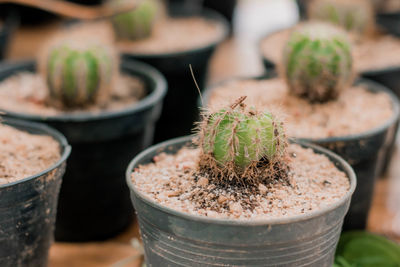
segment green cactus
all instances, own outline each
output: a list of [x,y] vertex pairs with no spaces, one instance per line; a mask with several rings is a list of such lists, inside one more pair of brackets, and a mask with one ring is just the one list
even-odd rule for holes
[[[135,10],[115,16],[111,19],[114,30],[117,37],[119,39],[135,40],[147,37],[151,34],[156,14],[159,8],[156,0],[144,0]],[[121,0],[117,1],[113,0],[114,4],[121,3]]]
[[370,0],[313,0],[309,6],[308,13],[309,18],[313,20],[320,20],[332,23],[342,27],[348,31],[363,34],[367,32],[374,24],[374,16],[373,7]]
[[83,106],[89,103],[96,102],[100,97],[107,98],[111,85],[115,67],[115,59],[112,51],[109,47],[97,45],[88,46],[87,49],[77,48],[67,43],[52,47],[45,58],[45,73],[51,97],[54,100],[60,101],[63,105],[68,107],[75,106]]
[[296,95],[308,98],[310,102],[323,102],[335,99],[343,89],[351,84],[353,76],[352,69],[353,62],[352,58],[351,45],[345,32],[331,25],[322,23],[308,23],[298,26],[292,33],[284,48],[283,63],[283,74],[291,92]]
[[203,165],[207,168],[214,168],[214,172],[223,174],[221,175],[229,180],[246,178],[252,181],[257,181],[266,175],[260,175],[260,171],[264,168],[259,163],[263,161],[267,161],[271,164],[278,162],[285,152],[286,144],[286,140],[282,124],[271,114],[267,112],[258,113],[254,110],[245,110],[242,102],[245,98],[241,98],[234,105],[227,109],[223,109],[207,116],[200,126],[201,146],[206,159]]

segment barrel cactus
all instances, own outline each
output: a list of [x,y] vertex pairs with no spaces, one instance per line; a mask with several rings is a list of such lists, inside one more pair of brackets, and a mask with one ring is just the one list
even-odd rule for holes
[[209,169],[222,180],[233,181],[241,183],[245,180],[252,183],[257,183],[276,176],[277,166],[285,152],[286,144],[286,140],[282,123],[278,120],[270,112],[258,112],[253,109],[246,109],[243,103],[244,98],[241,98],[232,106],[214,113],[206,115],[204,120],[200,125],[200,143],[203,153],[200,164],[203,169]]
[[43,61],[45,75],[52,100],[58,101],[67,107],[82,106],[102,100],[106,100],[109,96],[112,85],[113,75],[115,75],[116,64],[116,58],[111,46],[97,44],[78,46],[71,42],[62,42],[53,46],[47,51]]
[[343,89],[351,84],[353,76],[352,71],[353,60],[352,59],[351,44],[345,32],[329,24],[317,23],[306,23],[295,28],[285,46],[283,58],[283,74],[290,90],[296,95],[307,98],[311,102],[323,102],[335,99]]
[[[159,6],[156,0],[144,0],[137,8],[129,12],[125,13],[115,16],[111,19],[114,31],[118,39],[133,40],[139,39],[147,37],[151,34],[156,14],[158,12]],[[116,1],[112,0],[112,4],[119,4],[123,1],[129,1],[127,0],[118,0]]]
[[373,7],[370,0],[313,0],[308,6],[308,15],[311,20],[320,20],[332,23],[342,27],[348,31],[360,34],[364,34],[374,25],[374,14]]

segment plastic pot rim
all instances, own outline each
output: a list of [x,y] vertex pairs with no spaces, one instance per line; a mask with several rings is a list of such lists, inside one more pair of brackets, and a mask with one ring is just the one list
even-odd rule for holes
[[[337,136],[322,138],[291,137],[292,139],[305,141],[317,144],[321,144],[338,142],[342,142],[355,141],[369,136],[373,136],[379,133],[384,131],[397,122],[400,117],[400,102],[397,96],[390,90],[384,86],[376,82],[364,78],[360,78],[355,81],[355,84],[361,84],[372,85],[376,91],[379,91],[383,92],[389,96],[392,104],[393,112],[392,116],[382,124],[367,131],[360,133],[341,136]],[[247,77],[233,78],[222,81],[213,85],[205,90],[205,92],[203,95],[203,100],[207,103],[211,93],[215,88],[227,82],[237,80],[241,80],[254,79],[258,80],[269,79],[276,77],[276,74],[269,73],[269,74],[261,76],[251,77]]]
[[[219,38],[205,45],[199,47],[187,49],[188,50],[174,52],[160,53],[145,53],[125,52],[121,51],[121,54],[126,57],[136,58],[140,59],[163,58],[172,58],[179,57],[191,54],[196,54],[200,52],[208,50],[214,47],[226,39],[229,33],[229,24],[226,19],[222,15],[215,11],[207,8],[202,8],[202,10],[197,14],[203,18],[216,21],[222,28],[222,32]],[[180,14],[178,15],[172,15],[172,17],[189,17],[194,14]]]
[[306,148],[310,148],[317,153],[327,155],[331,162],[340,164],[349,179],[350,187],[344,196],[339,200],[331,205],[322,208],[303,215],[296,215],[285,218],[259,219],[254,220],[232,219],[209,218],[204,216],[190,214],[179,211],[173,209],[159,204],[155,201],[146,196],[138,190],[136,188],[133,184],[131,177],[134,168],[136,168],[138,162],[146,155],[175,144],[182,143],[188,143],[192,140],[193,136],[185,136],[169,140],[150,147],[138,154],[130,163],[126,171],[126,181],[131,193],[133,192],[137,198],[156,209],[162,212],[189,220],[205,223],[233,226],[264,226],[285,224],[309,220],[320,216],[326,213],[334,210],[344,204],[350,199],[356,188],[356,176],[351,166],[338,155],[324,148],[303,141],[291,140],[292,143],[298,144]]
[[[101,120],[110,119],[139,112],[146,109],[151,106],[155,106],[157,102],[158,102],[164,98],[167,92],[167,82],[163,75],[156,69],[148,64],[135,60],[122,60],[121,67],[130,71],[141,73],[155,81],[155,87],[153,91],[138,102],[130,105],[122,109],[109,111],[104,111],[96,113],[84,111],[77,113],[46,116],[35,114],[24,113],[0,109],[7,114],[25,120],[30,120],[48,122],[81,122]],[[35,60],[25,60],[27,61],[8,62],[3,65],[0,65],[0,72],[9,70],[11,68],[15,68],[15,64],[22,66],[29,64],[35,64]]]
[[[22,127],[32,128],[36,130],[40,130],[41,133],[45,133],[46,136],[49,136],[56,140],[59,144],[61,149],[63,150],[60,159],[49,167],[36,174],[27,177],[13,182],[2,185],[0,185],[0,190],[5,188],[15,186],[13,185],[24,183],[37,178],[43,175],[52,171],[57,168],[66,161],[69,156],[71,152],[71,147],[68,143],[66,138],[58,131],[44,124],[35,122],[19,120],[19,119],[8,118],[4,118],[3,121],[5,124],[10,126],[14,128]],[[24,128],[22,131],[26,131]]]

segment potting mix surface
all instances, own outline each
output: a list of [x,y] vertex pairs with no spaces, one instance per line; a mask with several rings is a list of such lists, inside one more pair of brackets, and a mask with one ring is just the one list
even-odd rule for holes
[[46,82],[42,76],[38,74],[26,72],[22,72],[12,76],[0,83],[0,109],[16,112],[43,115],[50,116],[65,113],[71,113],[88,112],[99,113],[105,111],[112,111],[121,110],[136,103],[145,96],[146,92],[144,82],[137,77],[125,75],[121,75],[116,79],[115,86],[113,86],[110,100],[102,104],[91,104],[87,106],[70,109],[66,109],[60,106],[58,108],[54,101],[49,100],[49,90]]
[[210,95],[209,106],[213,109],[217,109],[225,106],[242,95],[247,94],[246,102],[249,106],[253,105],[261,109],[271,110],[278,114],[286,114],[282,119],[286,122],[287,134],[292,137],[305,138],[324,138],[336,136],[344,136],[362,133],[380,126],[390,119],[393,115],[392,103],[390,98],[387,94],[370,92],[361,86],[352,87],[342,91],[338,99],[324,103],[311,103],[304,99],[293,95],[289,93],[288,88],[284,80],[276,78],[265,80],[233,80],[215,88]]
[[48,136],[35,135],[24,132],[3,124],[0,124],[0,141],[1,145],[0,154],[0,185],[17,181],[36,174],[50,167],[60,159],[60,147],[57,141]]
[[[369,38],[365,38],[360,41],[356,41],[353,47],[354,65],[354,69],[358,72],[377,70],[393,67],[400,67],[400,39],[389,35],[381,35],[377,34]],[[261,53],[268,59],[275,63],[279,64],[282,60],[284,46],[290,35],[292,29],[288,29],[274,33],[264,38],[261,43]]]
[[187,18],[167,18],[161,20],[155,24],[152,33],[149,37],[143,39],[132,41],[118,41],[118,46],[121,50],[121,51],[129,53],[158,54],[181,52],[206,46],[220,39],[224,31],[222,25],[218,22],[200,17],[189,17]]
[[162,153],[154,157],[154,163],[140,166],[133,171],[132,178],[134,186],[149,198],[164,206],[183,212],[214,218],[256,219],[283,218],[306,213],[317,210],[335,203],[345,195],[349,188],[349,181],[345,174],[337,169],[333,163],[324,155],[314,153],[311,149],[306,149],[292,143],[288,148],[287,160],[289,168],[289,183],[276,180],[253,186],[233,185],[217,183],[206,173],[198,172],[198,165],[200,149],[183,147],[175,155]]

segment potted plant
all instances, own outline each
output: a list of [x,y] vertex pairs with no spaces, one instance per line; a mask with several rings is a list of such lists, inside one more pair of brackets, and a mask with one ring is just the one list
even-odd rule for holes
[[[396,37],[381,33],[376,27],[374,14],[372,6],[368,0],[347,1],[343,0],[336,1],[332,0],[313,0],[307,5],[309,18],[311,20],[322,20],[342,26],[350,31],[352,40],[354,44],[355,69],[358,74],[364,77],[372,79],[381,83],[394,91],[399,97],[400,89],[396,79],[398,75],[395,72],[399,70],[400,58],[394,57],[397,53],[395,51],[400,48],[400,41]],[[260,45],[262,54],[267,68],[271,69],[281,61],[280,56],[270,51],[271,47],[282,47],[290,34],[290,30],[283,30],[275,33],[266,37],[262,40]],[[390,55],[385,51],[391,51]]]
[[[145,30],[149,29],[147,37],[139,38],[125,38],[116,31],[117,45],[126,60],[135,59],[143,61],[154,66],[164,74],[167,80],[169,89],[166,96],[161,117],[156,126],[155,143],[170,138],[189,134],[198,116],[197,100],[198,94],[189,67],[192,65],[196,79],[199,83],[199,87],[203,88],[206,77],[208,62],[217,45],[224,40],[228,32],[227,22],[221,15],[209,10],[194,10],[190,12],[181,7],[176,6],[172,7],[170,15],[152,15],[157,11],[145,12],[146,16],[139,17],[141,10],[140,5],[128,19],[123,21],[127,26],[118,28],[133,29],[130,25],[142,18],[142,22],[135,25],[147,25]],[[148,19],[154,16],[155,22]],[[179,120],[175,119],[179,113]],[[156,4],[152,6],[160,8]],[[153,26],[149,27],[150,21]]]
[[155,123],[160,115],[163,98],[166,92],[166,82],[162,75],[152,67],[136,61],[124,61],[120,64],[112,45],[101,39],[96,39],[92,34],[92,28],[72,29],[51,41],[45,49],[37,67],[34,61],[4,64],[0,68],[0,79],[1,109],[8,113],[4,116],[34,121],[44,122],[57,129],[65,135],[74,148],[61,189],[55,236],[57,240],[76,241],[102,240],[115,235],[124,230],[131,222],[133,218],[128,189],[124,185],[124,167],[132,156],[151,144]]
[[277,78],[273,75],[266,78],[233,81],[224,83],[211,90],[205,96],[206,104],[213,107],[223,105],[230,99],[246,93],[253,105],[284,110],[287,114],[288,135],[317,144],[332,150],[350,163],[356,172],[359,184],[353,196],[351,206],[344,224],[344,229],[365,228],[372,197],[375,180],[379,172],[383,157],[393,140],[393,134],[396,130],[399,117],[399,102],[396,96],[388,90],[376,83],[362,79],[352,86],[353,77],[352,68],[351,45],[344,32],[328,24],[309,23],[298,27],[291,36],[284,49],[284,60],[281,73],[284,78]]
[[58,196],[62,178],[66,167],[66,162],[71,149],[66,140],[60,133],[44,125],[10,119],[5,119],[0,125],[1,148],[0,153],[1,164],[0,171],[0,231],[1,235],[0,242],[0,266],[47,266],[48,251],[53,240],[54,225],[56,216]]
[[[310,2],[308,6],[308,12],[310,19],[319,20],[326,20],[331,23],[340,25],[348,31],[353,43],[354,67],[356,74],[382,84],[392,90],[398,96],[400,96],[400,88],[398,85],[398,75],[400,59],[392,55],[396,49],[400,49],[400,42],[397,38],[379,33],[375,27],[373,11],[371,4],[366,0],[349,1],[341,0],[337,1],[327,0],[316,0]],[[264,63],[267,71],[274,71],[276,66],[280,65],[282,61],[282,54],[276,53],[276,47],[283,48],[285,43],[291,34],[293,28],[276,32],[262,39],[260,43],[260,48]],[[397,132],[395,132],[391,143],[388,147],[388,152],[385,157],[386,159],[381,172],[384,173],[387,169],[390,163]],[[387,51],[391,51],[390,55]]]
[[[288,142],[284,133],[284,126],[276,116],[266,111],[259,111],[253,107],[246,107],[244,101],[245,97],[241,97],[231,105],[204,115],[200,124],[197,141],[191,143],[192,137],[177,138],[152,147],[139,154],[127,168],[127,181],[139,221],[140,230],[144,245],[146,262],[151,266],[182,265],[192,266],[197,265],[206,266],[223,265],[236,266],[271,265],[300,266],[332,266],[335,248],[340,234],[342,222],[355,187],[355,176],[350,166],[340,158],[327,150],[303,143]],[[317,171],[322,169],[326,171],[323,175]],[[327,198],[316,197],[323,193]]]

